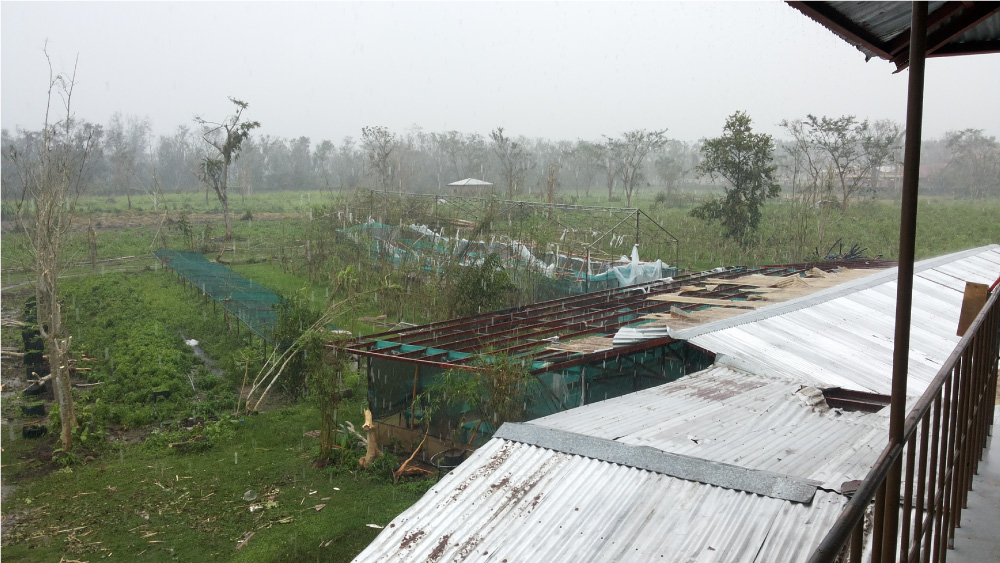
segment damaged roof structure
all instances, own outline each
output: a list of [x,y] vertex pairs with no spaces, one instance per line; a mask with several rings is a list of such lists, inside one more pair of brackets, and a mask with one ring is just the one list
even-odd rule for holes
[[[717,355],[712,367],[659,386],[519,424],[502,425],[493,438],[390,524],[355,561],[733,561],[756,562],[804,560],[815,550],[884,448],[889,421],[888,396],[890,382],[896,269],[852,280],[808,295],[672,333]],[[991,283],[1000,269],[1000,245],[993,245],[916,263],[910,340],[911,376],[906,394],[908,406],[916,401],[927,385],[927,378],[945,364],[960,339],[955,335],[966,282]]]
[[[847,280],[867,276],[891,264],[883,261],[854,261],[795,265],[725,268],[574,296],[521,307],[391,331],[369,336],[349,347],[350,351],[366,358],[369,406],[380,425],[412,426],[414,416],[401,416],[395,424],[388,417],[420,408],[415,403],[443,371],[453,369],[471,372],[483,371],[490,358],[508,358],[522,361],[537,381],[527,399],[526,414],[531,419],[662,384],[711,365],[712,355],[671,335],[674,331],[701,326],[705,323],[756,310]],[[495,430],[493,423],[474,412],[461,412],[432,433],[445,437],[459,427],[462,443],[483,444]]]

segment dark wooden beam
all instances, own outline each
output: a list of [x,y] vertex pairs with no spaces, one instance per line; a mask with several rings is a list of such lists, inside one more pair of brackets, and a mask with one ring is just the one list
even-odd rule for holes
[[989,41],[973,41],[958,43],[950,43],[941,47],[930,56],[933,57],[942,57],[981,54],[991,54],[1000,53],[1000,40],[993,40]]

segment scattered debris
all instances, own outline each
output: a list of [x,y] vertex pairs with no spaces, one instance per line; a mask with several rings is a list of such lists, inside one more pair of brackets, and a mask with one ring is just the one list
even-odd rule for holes
[[249,539],[255,535],[256,531],[249,531],[244,534],[241,539],[237,541],[237,549],[240,549],[245,546]]

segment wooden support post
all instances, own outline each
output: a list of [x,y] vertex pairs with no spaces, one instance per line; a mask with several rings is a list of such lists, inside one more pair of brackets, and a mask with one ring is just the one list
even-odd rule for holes
[[375,458],[381,455],[377,442],[377,436],[376,427],[374,424],[372,414],[370,410],[366,409],[364,414],[365,416],[365,421],[362,427],[367,432],[366,444],[367,448],[365,456],[359,459],[359,465],[363,468],[367,468]]
[[959,321],[958,323],[957,336],[964,336],[968,328],[982,309],[986,302],[988,297],[988,286],[985,284],[967,282],[964,294]]
[[413,397],[411,403],[410,424],[410,428],[414,428],[415,407],[415,403],[417,396],[417,392],[419,369],[419,364],[415,364],[414,369]]

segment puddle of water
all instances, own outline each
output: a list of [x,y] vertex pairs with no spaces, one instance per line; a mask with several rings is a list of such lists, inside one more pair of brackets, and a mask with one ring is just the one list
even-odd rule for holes
[[217,367],[216,366],[216,362],[201,349],[197,340],[185,338],[183,334],[182,337],[187,345],[191,347],[196,356],[202,360],[210,373],[216,376],[222,376],[224,371]]

